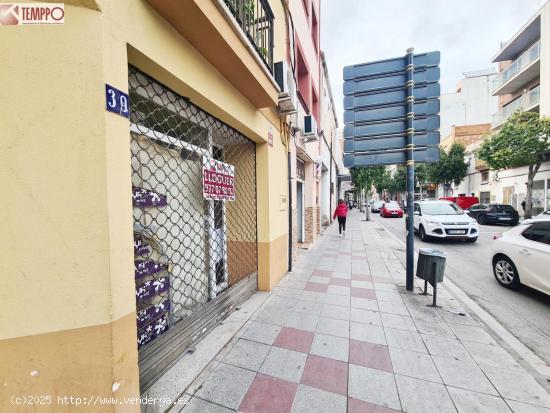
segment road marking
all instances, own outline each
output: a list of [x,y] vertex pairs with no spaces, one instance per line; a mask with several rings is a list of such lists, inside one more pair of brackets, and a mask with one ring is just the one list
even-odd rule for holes
[[[490,329],[504,342],[511,348],[536,371],[543,376],[550,378],[550,366],[547,366],[545,362],[513,335],[504,327],[491,315],[475,302],[459,287],[447,278],[444,283],[454,294],[461,301],[468,307],[470,311],[476,314],[485,324]],[[388,227],[377,220],[377,223],[385,228],[387,233],[391,234],[391,236],[401,243],[407,245],[404,241],[395,235]],[[414,252],[419,252],[416,248]]]

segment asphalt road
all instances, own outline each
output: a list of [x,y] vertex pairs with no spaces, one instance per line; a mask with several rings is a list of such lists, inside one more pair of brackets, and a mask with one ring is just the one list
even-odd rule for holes
[[[446,269],[445,275],[475,301],[495,318],[523,343],[550,366],[550,297],[524,286],[518,291],[514,291],[501,287],[495,280],[492,272],[490,247],[493,236],[508,229],[509,227],[493,225],[482,225],[480,229],[480,235],[476,243],[468,243],[461,241],[455,241],[437,240],[425,243],[415,236],[415,248],[430,247],[442,250],[447,254]],[[377,221],[388,230],[401,239],[405,240],[405,222],[403,218],[382,218],[377,214],[371,214],[371,218]],[[398,255],[404,262],[404,253]]]

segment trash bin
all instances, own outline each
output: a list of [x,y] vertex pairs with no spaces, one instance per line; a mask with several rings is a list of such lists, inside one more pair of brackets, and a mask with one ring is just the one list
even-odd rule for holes
[[424,248],[419,250],[416,275],[417,276],[425,281],[423,295],[427,295],[427,283],[429,282],[433,288],[433,300],[432,307],[438,307],[436,303],[437,295],[437,283],[442,282],[444,277],[445,264],[446,260],[446,256],[442,251],[434,249]]
[[421,248],[419,251],[417,266],[416,276],[428,282],[433,286],[435,283],[443,281],[446,258],[445,254],[440,250],[428,248]]

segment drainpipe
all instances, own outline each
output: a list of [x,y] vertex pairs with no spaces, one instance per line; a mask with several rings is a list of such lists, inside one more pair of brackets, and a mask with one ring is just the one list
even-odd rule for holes
[[293,236],[293,232],[292,227],[293,229],[292,208],[292,188],[291,165],[291,156],[292,154],[290,150],[290,143],[289,148],[287,155],[287,162],[288,166],[287,170],[288,178],[288,218],[289,232],[288,241],[289,239],[288,248],[288,272],[292,272],[292,258]]

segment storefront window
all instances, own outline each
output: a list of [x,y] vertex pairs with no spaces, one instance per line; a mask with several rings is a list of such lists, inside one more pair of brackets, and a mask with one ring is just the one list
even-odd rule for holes
[[532,203],[533,207],[532,211],[533,215],[539,214],[544,210],[545,202],[545,191],[544,184],[545,184],[544,180],[538,180],[533,182]]

